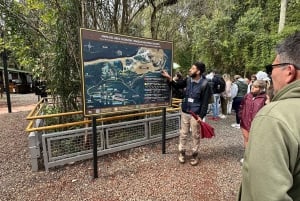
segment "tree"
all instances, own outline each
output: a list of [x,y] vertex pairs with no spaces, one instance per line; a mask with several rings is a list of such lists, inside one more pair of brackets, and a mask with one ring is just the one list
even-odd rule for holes
[[285,23],[286,14],[287,4],[287,0],[281,0],[280,15],[280,19],[278,29],[278,33],[279,33],[283,30]]
[[81,17],[80,13],[81,9],[81,5],[79,0],[77,1],[74,0],[67,3],[56,3],[54,7],[57,12],[56,13],[57,16],[55,26],[56,34],[56,38],[54,48],[56,55],[52,65],[48,71],[53,72],[46,76],[52,81],[48,83],[52,85],[50,86],[53,91],[52,95],[60,97],[61,104],[63,112],[70,111],[74,109],[78,110],[78,106],[76,102],[79,95],[81,95],[80,90],[80,79],[81,75],[80,66],[79,48],[78,37],[78,29],[81,25],[80,21]]
[[209,1],[171,0],[67,0],[63,1],[51,0],[34,0],[30,1],[0,0],[0,11],[5,17],[5,26],[7,42],[7,47],[11,52],[10,59],[15,58],[13,63],[21,68],[32,71],[36,77],[46,79],[52,95],[61,97],[64,111],[76,109],[76,97],[81,94],[80,85],[80,76],[79,33],[78,28],[80,27],[134,36],[173,41],[174,45],[174,60],[187,70],[195,60],[203,60],[209,68],[220,68],[221,71],[229,73],[241,73],[248,74],[263,69],[264,64],[271,62],[272,56],[272,49],[277,41],[299,28],[299,17],[300,2],[296,0],[288,0],[286,20],[283,30],[278,35],[278,27],[280,4],[271,0],[264,1],[220,0]]
[[156,4],[155,2],[157,1],[153,0],[149,0],[149,4],[152,6],[151,21],[150,28],[152,36],[153,39],[157,39],[158,33],[157,29],[158,31],[159,22],[157,20],[157,13],[162,10],[165,6],[169,6],[173,5],[177,3],[177,0],[165,0],[160,3]]
[[128,34],[133,35],[137,34],[134,29],[131,29],[132,22],[136,17],[138,15],[146,9],[148,4],[147,0],[82,0],[81,6],[82,8],[82,27],[87,28],[104,31],[123,34]]
[[[210,70],[214,69],[218,69],[222,72],[227,71],[231,66],[231,51],[232,47],[230,46],[231,36],[231,29],[229,29],[231,21],[231,18],[225,14],[227,10],[215,10],[210,16],[203,15],[200,19],[194,18],[189,22],[193,28],[193,45],[192,49],[194,57],[204,61],[207,65]],[[226,8],[230,9],[230,5]]]
[[[31,7],[34,9],[29,9],[22,4],[16,3],[13,1],[4,1],[0,3],[0,7],[1,11],[5,16],[6,35],[8,43],[7,42],[8,48],[11,52],[10,59],[15,58],[16,62],[16,66],[22,69],[29,70],[33,70],[36,76],[42,76],[40,70],[37,70],[42,68],[41,63],[44,59],[48,58],[48,56],[44,57],[47,52],[51,52],[48,48],[51,43],[53,42],[51,37],[46,34],[45,30],[39,28],[43,23],[43,13],[39,13],[36,9],[42,7],[41,3]],[[42,17],[35,17],[39,15]]]

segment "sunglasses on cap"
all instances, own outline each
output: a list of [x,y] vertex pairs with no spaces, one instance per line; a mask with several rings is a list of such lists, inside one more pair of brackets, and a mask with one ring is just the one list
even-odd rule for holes
[[287,65],[292,65],[298,70],[300,70],[300,69],[297,65],[290,63],[280,63],[278,64],[270,64],[265,66],[266,72],[266,73],[270,75],[272,72],[272,71],[274,68],[283,67]]

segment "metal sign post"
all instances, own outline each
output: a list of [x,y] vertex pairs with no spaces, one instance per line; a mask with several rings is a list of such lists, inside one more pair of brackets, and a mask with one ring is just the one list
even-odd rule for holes
[[93,161],[94,175],[94,179],[97,178],[98,178],[98,170],[97,153],[97,131],[96,118],[94,115],[92,119],[93,136]]
[[[8,58],[6,49],[4,48],[3,52],[1,53],[2,55],[4,71],[5,83],[5,87],[7,99],[8,112],[10,113],[12,112],[11,107],[11,103],[9,87],[8,72],[7,66],[7,62]],[[2,31],[1,36],[3,39],[4,41],[4,34]]]
[[166,109],[165,106],[162,110],[162,154],[165,154],[166,152],[166,144],[165,146],[166,142]]

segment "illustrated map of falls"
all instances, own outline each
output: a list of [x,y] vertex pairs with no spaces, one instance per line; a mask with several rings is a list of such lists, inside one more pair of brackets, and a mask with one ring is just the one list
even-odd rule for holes
[[116,44],[101,42],[86,40],[83,47],[84,55],[84,68],[85,96],[86,98],[85,105],[88,110],[92,110],[98,108],[120,108],[131,105],[135,107],[138,105],[146,106],[158,104],[159,105],[167,105],[170,99],[170,89],[166,82],[161,75],[161,70],[171,71],[171,59],[172,55],[171,51],[157,48],[141,47]]

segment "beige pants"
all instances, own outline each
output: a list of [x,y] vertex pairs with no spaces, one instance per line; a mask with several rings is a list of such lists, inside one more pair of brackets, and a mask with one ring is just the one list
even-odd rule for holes
[[[200,143],[200,137],[199,132],[200,126],[198,122],[190,115],[183,112],[182,111],[181,118],[181,126],[179,140],[179,151],[185,151],[187,148],[187,144],[188,138],[191,133],[192,136],[192,149],[193,153],[198,153],[198,151]],[[191,128],[191,132],[190,131]]]

